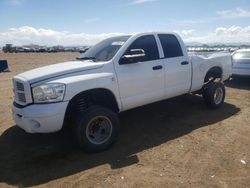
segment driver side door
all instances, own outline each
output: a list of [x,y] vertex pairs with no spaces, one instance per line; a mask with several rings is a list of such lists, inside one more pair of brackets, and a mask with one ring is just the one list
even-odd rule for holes
[[139,37],[129,46],[124,55],[130,55],[131,51],[139,49],[145,51],[145,56],[141,59],[132,63],[124,64],[119,64],[116,67],[117,76],[119,84],[120,95],[122,103],[123,109],[124,110],[130,109],[139,106],[147,104],[163,99],[164,95],[164,65],[159,57],[159,51],[156,40],[154,35],[145,35]]

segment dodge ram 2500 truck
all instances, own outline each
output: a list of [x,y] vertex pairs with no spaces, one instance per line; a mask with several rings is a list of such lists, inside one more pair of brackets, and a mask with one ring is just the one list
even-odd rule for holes
[[197,93],[202,94],[205,101],[210,108],[219,108],[224,103],[225,91],[223,81],[229,78],[232,72],[231,56],[223,54],[208,58],[197,56],[188,56],[186,48],[181,38],[176,33],[164,33],[148,32],[127,36],[119,36],[106,39],[97,44],[91,48],[76,60],[47,66],[31,70],[18,75],[13,78],[14,92],[15,96],[12,108],[13,113],[13,117],[17,125],[29,133],[47,133],[61,130],[65,126],[69,126],[73,128],[77,140],[81,148],[91,152],[101,151],[107,148],[117,140],[119,131],[119,122],[117,114],[123,111],[158,101],[189,93]]

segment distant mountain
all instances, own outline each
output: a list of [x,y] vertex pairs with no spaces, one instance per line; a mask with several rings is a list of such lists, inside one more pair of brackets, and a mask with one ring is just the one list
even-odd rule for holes
[[195,42],[188,42],[184,44],[187,46],[200,46],[205,45],[203,43]]
[[196,47],[248,47],[249,49],[250,45],[250,42],[242,43],[206,43],[192,42],[188,42],[184,44],[187,46]]

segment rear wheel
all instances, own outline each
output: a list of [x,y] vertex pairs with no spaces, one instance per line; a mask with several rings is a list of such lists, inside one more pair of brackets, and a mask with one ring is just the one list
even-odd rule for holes
[[225,89],[224,85],[220,82],[211,82],[213,83],[209,83],[203,90],[203,96],[208,107],[213,108],[217,108],[223,105],[225,97]]
[[107,108],[99,106],[92,106],[83,113],[85,114],[79,115],[76,119],[76,121],[75,134],[80,147],[85,150],[89,152],[98,152],[106,149],[109,147],[117,140],[119,132],[119,121],[116,113]]

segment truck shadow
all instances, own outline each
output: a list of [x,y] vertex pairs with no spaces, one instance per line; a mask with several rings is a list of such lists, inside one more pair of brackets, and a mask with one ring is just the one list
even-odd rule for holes
[[250,77],[242,78],[244,77],[240,78],[241,77],[237,78],[233,78],[232,80],[226,82],[225,85],[228,87],[237,89],[250,90]]
[[38,185],[53,180],[69,176],[103,164],[110,164],[112,169],[120,168],[138,163],[139,159],[136,154],[139,152],[155,147],[171,140],[176,139],[193,131],[202,127],[209,126],[217,126],[214,124],[235,115],[241,110],[232,104],[225,103],[222,108],[215,110],[211,110],[206,108],[201,97],[190,95],[186,95],[180,97],[149,105],[122,113],[120,116],[122,127],[120,139],[113,147],[106,151],[94,154],[88,154],[78,149],[74,140],[71,135],[64,132],[49,134],[36,134],[34,135],[28,134],[15,126],[8,129],[0,136],[0,181],[12,185],[23,186],[25,187]]

